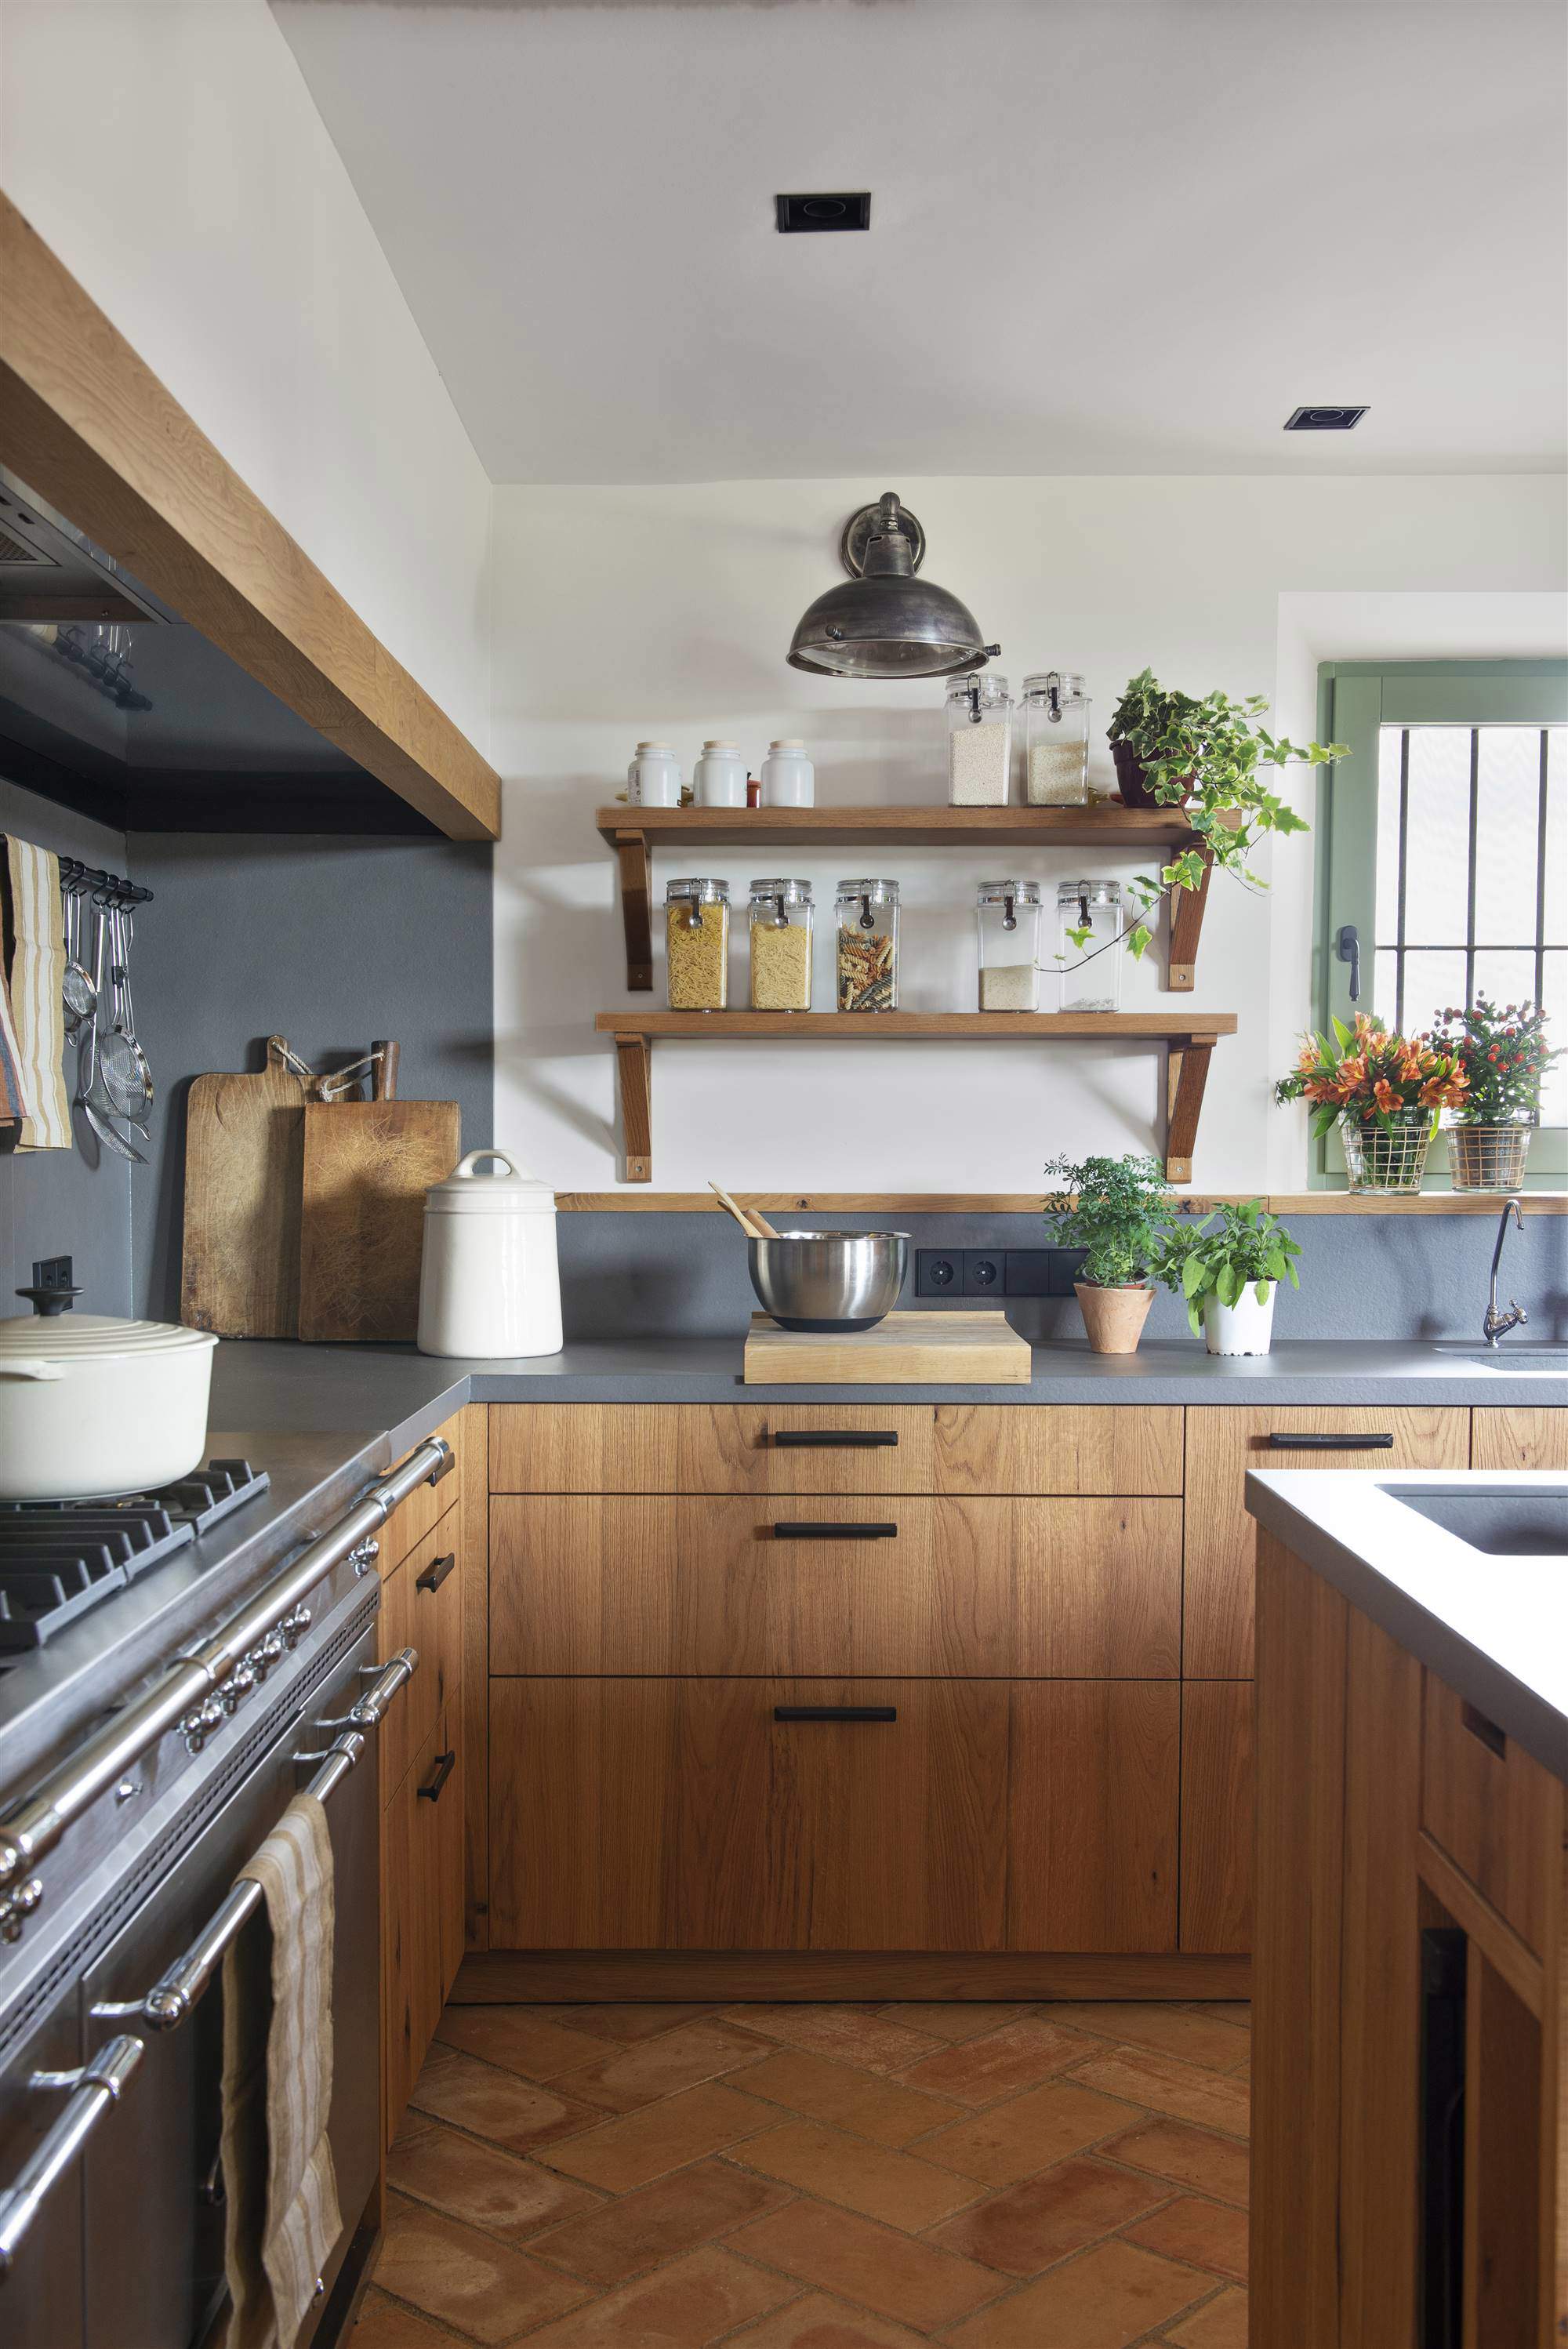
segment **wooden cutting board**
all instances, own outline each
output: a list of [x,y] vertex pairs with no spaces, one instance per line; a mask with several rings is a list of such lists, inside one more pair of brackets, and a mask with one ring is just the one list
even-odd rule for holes
[[783,1330],[767,1316],[754,1313],[745,1348],[744,1380],[747,1384],[841,1383],[1027,1384],[1032,1375],[1032,1348],[1010,1328],[1002,1311],[894,1312],[866,1331],[814,1333]]
[[412,1340],[417,1330],[425,1193],[449,1174],[460,1156],[460,1113],[456,1102],[380,1101],[312,1102],[304,1109],[303,1206],[299,1249],[298,1336],[308,1342]]
[[285,1040],[275,1035],[267,1041],[265,1068],[260,1073],[210,1073],[193,1079],[188,1101],[181,1319],[187,1326],[228,1337],[285,1338],[296,1335],[299,1289],[300,1209],[305,1083],[285,1065]]

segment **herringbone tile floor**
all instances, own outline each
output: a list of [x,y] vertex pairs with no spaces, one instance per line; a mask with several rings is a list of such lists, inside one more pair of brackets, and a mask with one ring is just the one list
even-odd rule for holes
[[953,2349],[1245,2349],[1249,2013],[1242,2004],[900,2004],[886,2005],[449,2007],[391,2158],[388,2235],[352,2349],[449,2349],[453,2341],[560,2349],[912,2349],[934,2341]]

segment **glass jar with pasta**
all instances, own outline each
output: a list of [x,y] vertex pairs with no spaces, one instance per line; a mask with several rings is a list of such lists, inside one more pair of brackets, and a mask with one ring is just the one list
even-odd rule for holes
[[730,911],[727,882],[708,878],[670,880],[665,895],[665,956],[667,1004],[672,1010],[717,1011],[727,1008],[729,925]]
[[803,1012],[810,1010],[812,984],[813,904],[809,881],[785,878],[760,878],[751,881],[749,895],[749,1008],[764,1011]]
[[870,878],[843,880],[838,885],[835,913],[836,946],[836,1004],[840,1012],[882,1013],[898,1009],[898,950],[899,885],[893,880]]

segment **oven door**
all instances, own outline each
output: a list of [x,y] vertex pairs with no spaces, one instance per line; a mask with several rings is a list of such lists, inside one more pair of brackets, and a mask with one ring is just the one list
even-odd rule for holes
[[[374,1629],[369,1629],[287,1723],[198,1838],[83,1979],[81,2014],[85,2046],[113,2030],[134,2030],[146,2050],[126,2105],[88,2143],[83,2178],[86,2349],[189,2349],[204,2339],[226,2298],[224,2191],[222,2173],[223,1982],[222,1967],[182,2022],[162,2032],[137,2020],[96,2020],[93,2008],[139,2000],[201,1936],[227,1897],[235,1877],[310,1775],[291,1757],[326,1744],[311,1723],[345,1713],[365,1687],[361,1669],[373,1663]],[[324,2274],[321,2309],[377,2178],[379,2133],[379,1894],[377,1776],[373,1733],[361,1762],[335,1786],[325,1803],[335,1861],[334,2088],[328,2127],[345,2229]],[[260,1910],[241,1928],[242,1934],[267,1933]],[[77,2337],[57,2333],[52,2349]],[[300,2343],[315,2328],[308,2318]]]

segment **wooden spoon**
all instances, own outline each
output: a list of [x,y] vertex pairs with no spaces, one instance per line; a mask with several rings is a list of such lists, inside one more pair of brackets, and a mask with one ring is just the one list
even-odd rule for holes
[[748,1237],[778,1237],[771,1225],[753,1211],[755,1220],[740,1208],[727,1192],[710,1179],[709,1187]]

